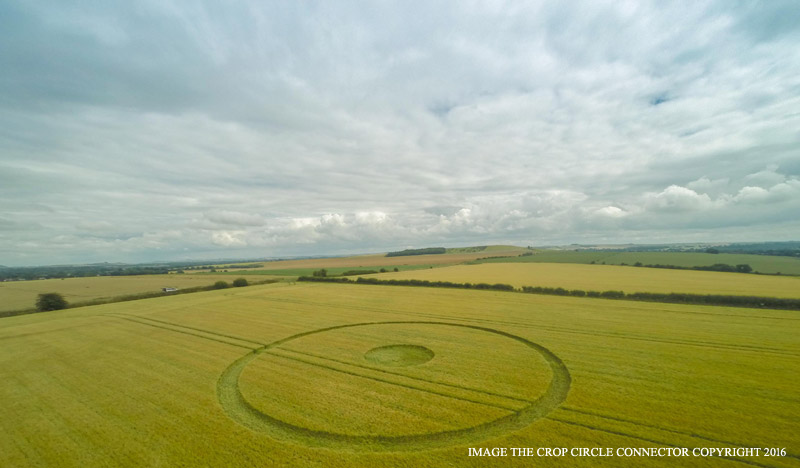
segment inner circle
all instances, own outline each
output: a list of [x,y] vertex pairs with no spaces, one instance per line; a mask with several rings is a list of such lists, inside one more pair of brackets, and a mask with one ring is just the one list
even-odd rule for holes
[[392,367],[403,367],[420,365],[429,361],[435,356],[434,352],[424,346],[405,344],[396,344],[394,345],[382,346],[371,349],[364,354],[364,358],[368,361],[375,364]]

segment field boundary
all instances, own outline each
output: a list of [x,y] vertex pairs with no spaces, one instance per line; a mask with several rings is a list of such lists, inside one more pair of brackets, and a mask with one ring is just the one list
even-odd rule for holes
[[509,284],[497,283],[493,284],[485,283],[458,283],[446,281],[410,280],[381,280],[377,278],[368,278],[360,277],[355,281],[348,278],[336,277],[316,277],[300,276],[297,281],[399,286],[459,289],[488,290],[534,294],[579,297],[649,302],[738,307],[766,309],[789,310],[800,310],[800,299],[753,296],[719,295],[708,295],[684,293],[652,293],[642,292],[626,293],[622,291],[587,291],[578,289],[570,290],[563,288],[528,286],[516,288]]

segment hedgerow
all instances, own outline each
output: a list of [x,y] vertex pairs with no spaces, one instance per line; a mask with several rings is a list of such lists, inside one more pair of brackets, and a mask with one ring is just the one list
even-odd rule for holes
[[318,277],[300,276],[297,281],[329,282],[380,285],[423,287],[490,290],[549,295],[583,297],[598,298],[616,300],[627,300],[689,304],[726,306],[779,309],[800,310],[800,299],[753,296],[721,295],[708,295],[684,293],[652,293],[640,292],[628,293],[613,290],[599,291],[570,290],[559,287],[524,286],[516,289],[512,285],[499,283],[494,284],[484,283],[457,283],[446,281],[436,281],[409,279],[394,279],[384,280],[373,277],[360,277],[355,280],[342,277]]

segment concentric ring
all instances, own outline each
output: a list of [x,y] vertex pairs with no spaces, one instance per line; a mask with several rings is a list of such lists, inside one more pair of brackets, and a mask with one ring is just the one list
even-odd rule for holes
[[[410,321],[358,323],[328,327],[291,336],[259,348],[235,361],[224,371],[218,381],[217,388],[218,399],[226,414],[235,421],[252,430],[265,433],[274,438],[313,447],[322,447],[354,451],[416,451],[477,442],[509,433],[523,428],[546,415],[556,408],[566,399],[571,383],[569,371],[560,358],[544,347],[521,337],[503,331],[478,326],[444,322]],[[495,334],[521,343],[535,351],[546,361],[552,371],[552,379],[544,394],[527,406],[508,415],[467,428],[439,432],[397,436],[371,435],[351,435],[310,429],[285,422],[264,413],[250,404],[242,394],[239,385],[239,377],[247,365],[265,351],[301,337],[347,328],[388,325],[407,324],[465,328]]]

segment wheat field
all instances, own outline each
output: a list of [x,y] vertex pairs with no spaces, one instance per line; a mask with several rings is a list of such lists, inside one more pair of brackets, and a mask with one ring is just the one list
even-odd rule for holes
[[[783,447],[789,453],[783,458],[662,458],[614,459],[615,466],[798,466],[800,326],[796,312],[629,302],[483,291],[309,283],[277,283],[0,319],[0,432],[0,466],[339,466],[486,466],[487,460],[468,456],[468,447]],[[596,466],[602,459],[571,458],[536,458],[536,466]],[[492,461],[506,466],[533,462],[510,458]]]
[[621,290],[627,293],[640,292],[710,294],[796,298],[800,297],[800,277],[760,275],[704,271],[678,270],[623,266],[558,263],[486,263],[474,265],[458,265],[426,270],[405,271],[371,275],[383,280],[396,279],[414,279],[434,281],[448,281],[460,283],[506,283],[516,287],[529,286],[556,287],[599,291],[612,290]]

